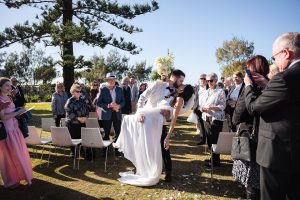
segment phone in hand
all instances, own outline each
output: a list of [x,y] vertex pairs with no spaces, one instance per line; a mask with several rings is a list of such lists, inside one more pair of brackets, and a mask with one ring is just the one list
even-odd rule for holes
[[250,79],[251,80],[253,85],[255,85],[256,84],[253,78],[250,70],[248,69],[245,70],[245,71],[247,75]]

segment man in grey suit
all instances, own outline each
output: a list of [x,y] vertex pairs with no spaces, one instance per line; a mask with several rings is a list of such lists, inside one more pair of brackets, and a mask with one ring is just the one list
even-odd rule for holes
[[[122,116],[121,109],[125,104],[123,92],[121,88],[115,85],[116,76],[112,73],[108,73],[106,76],[106,87],[101,88],[100,96],[99,97],[97,103],[97,105],[103,109],[102,114],[102,121],[105,134],[103,138],[105,140],[109,140],[109,134],[111,129],[112,123],[115,131],[115,134],[114,141],[116,141],[120,133]],[[116,151],[116,154],[118,154],[118,151]]]
[[[295,32],[291,32],[282,35],[274,41],[272,51],[272,57],[281,72],[274,76],[269,82],[261,95],[257,98],[254,96],[250,78],[247,75],[244,80],[246,86],[245,91],[246,96],[245,99],[247,108],[251,113],[260,115],[259,135],[257,153],[257,163],[261,166],[260,175],[261,200],[277,200],[286,199],[293,200],[300,199],[300,105],[300,94],[299,90],[300,80],[300,33]],[[258,85],[261,77],[253,74],[254,80]]]

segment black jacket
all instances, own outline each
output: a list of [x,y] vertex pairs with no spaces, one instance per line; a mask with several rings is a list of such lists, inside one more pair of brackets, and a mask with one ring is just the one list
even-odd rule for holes
[[257,153],[257,162],[264,167],[279,171],[284,171],[295,172],[300,170],[300,136],[299,132],[300,128],[300,94],[299,90],[300,80],[300,61],[283,72],[279,73],[272,78],[261,95],[257,98],[253,98],[252,87],[248,85],[245,89],[245,99],[247,108],[250,113],[257,113],[260,117],[259,135]]

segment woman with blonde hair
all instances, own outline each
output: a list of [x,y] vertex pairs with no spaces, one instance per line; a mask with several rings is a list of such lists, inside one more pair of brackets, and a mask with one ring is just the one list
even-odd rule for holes
[[55,86],[55,91],[52,95],[51,107],[52,109],[53,117],[55,121],[56,126],[59,127],[61,122],[61,118],[65,118],[65,111],[64,106],[67,101],[68,97],[68,95],[65,91],[64,85],[63,84],[58,82]]

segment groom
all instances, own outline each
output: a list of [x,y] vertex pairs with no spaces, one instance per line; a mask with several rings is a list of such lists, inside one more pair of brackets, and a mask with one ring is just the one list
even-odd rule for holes
[[[165,97],[166,91],[164,90],[168,90],[167,94],[172,92],[172,87],[178,88],[184,82],[185,74],[180,70],[175,70],[171,73],[170,80],[168,77],[171,69],[167,69],[158,71],[161,76],[161,80],[157,81],[152,85],[147,88],[141,95],[138,101],[137,109],[145,107],[152,108],[156,107],[158,103],[162,101]],[[169,183],[172,179],[172,163],[169,148],[165,148],[165,145],[164,145],[167,134],[167,129],[166,125],[163,125],[162,133],[161,138],[161,146],[162,156],[165,168],[166,175],[164,180]],[[161,114],[168,119],[173,116],[170,111],[161,109]],[[145,116],[139,115],[138,121],[142,123],[144,122]]]

